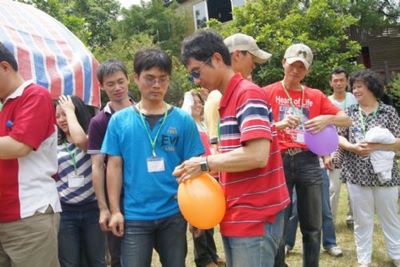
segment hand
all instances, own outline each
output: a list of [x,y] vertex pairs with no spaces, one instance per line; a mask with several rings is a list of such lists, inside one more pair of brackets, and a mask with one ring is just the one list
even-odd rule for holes
[[109,224],[111,215],[109,210],[107,209],[100,209],[99,222],[100,227],[102,231],[110,231]]
[[301,122],[301,120],[299,116],[290,114],[287,114],[284,119],[280,121],[275,123],[276,128],[279,130],[283,130],[287,128],[295,129]]
[[380,150],[386,150],[382,148],[382,144],[380,143],[373,143],[365,142],[361,142],[361,144],[362,144],[364,148],[368,149],[370,152]]
[[73,112],[75,111],[75,107],[70,96],[66,96],[62,95],[59,98],[58,103],[64,112],[72,111]]
[[283,121],[288,129],[289,128],[293,129],[297,127],[301,122],[301,121],[300,117],[296,115],[288,114],[288,116],[287,114],[283,120]]
[[309,120],[304,123],[305,129],[308,131],[310,131],[315,134],[321,131],[329,125],[331,121],[331,116],[327,115],[321,115]]
[[108,226],[111,230],[114,235],[120,237],[122,237],[124,233],[124,218],[121,212],[116,212],[111,215],[111,218]]
[[324,156],[323,158],[323,162],[326,169],[331,170],[333,169],[332,157],[330,156]]
[[195,239],[201,236],[204,232],[204,230],[199,229],[191,225],[189,225],[189,230],[192,234],[194,239]]
[[360,143],[357,143],[352,145],[352,147],[351,152],[352,152],[362,157],[368,157],[371,151],[372,150],[368,147],[368,143],[364,142]]
[[188,179],[199,176],[202,172],[200,167],[201,157],[193,157],[190,159],[185,161],[180,165],[176,167],[172,174],[177,177],[177,182],[180,183]]

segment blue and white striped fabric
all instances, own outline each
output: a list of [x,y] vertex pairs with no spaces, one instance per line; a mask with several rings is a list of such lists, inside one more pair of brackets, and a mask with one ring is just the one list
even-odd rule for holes
[[[64,144],[58,146],[58,152],[57,156],[58,160],[58,176],[57,187],[59,194],[61,203],[68,204],[76,204],[81,205],[90,203],[96,200],[93,186],[92,181],[92,174],[91,167],[92,163],[90,155],[89,155],[81,150],[73,144],[67,144],[68,151]],[[75,153],[76,158],[77,174],[83,176],[84,182],[84,186],[76,188],[72,188],[68,187],[68,176],[74,175],[74,171],[75,172],[71,155]]]
[[48,89],[51,93],[53,99],[57,99],[61,95],[75,95],[81,98],[87,105],[100,106],[100,97],[99,86],[96,76],[96,70],[99,64],[96,60],[79,39],[62,24],[44,12],[30,5],[10,0],[0,0],[0,41],[13,53],[17,60],[22,77],[26,80],[32,80]]

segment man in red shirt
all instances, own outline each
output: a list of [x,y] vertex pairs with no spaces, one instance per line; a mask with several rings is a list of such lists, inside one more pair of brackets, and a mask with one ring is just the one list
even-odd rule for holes
[[[284,76],[283,80],[264,87],[268,102],[271,104],[275,124],[278,130],[279,144],[282,154],[287,186],[291,197],[294,186],[296,186],[298,214],[301,229],[303,236],[303,265],[309,267],[319,266],[319,259],[322,218],[322,170],[320,166],[318,156],[308,150],[304,140],[304,131],[319,132],[330,124],[341,127],[351,126],[351,120],[346,114],[335,106],[320,90],[311,88],[301,84],[309,70],[313,57],[311,49],[303,44],[294,44],[286,50],[283,61]],[[281,243],[279,255],[283,258],[275,260],[283,265],[284,253],[280,253],[285,249]],[[285,217],[289,219],[290,207]]]
[[57,171],[57,136],[55,122],[55,112],[50,94],[46,89],[29,81],[24,81],[18,72],[18,66],[14,57],[2,43],[0,43],[0,266],[30,267],[28,266],[55,267],[59,266],[57,236],[58,232],[60,205],[56,184],[52,177]]
[[211,90],[217,88],[223,94],[219,108],[221,137],[220,146],[220,154],[212,155],[205,157],[195,157],[186,161],[176,168],[174,173],[181,181],[198,176],[203,171],[214,171],[221,172],[220,181],[225,194],[227,207],[225,216],[220,224],[220,228],[223,238],[226,260],[228,266],[238,267],[243,266],[273,266],[275,256],[283,230],[283,211],[290,201],[288,194],[282,167],[282,163],[274,126],[270,122],[271,114],[263,92],[258,86],[242,77],[240,73],[235,74],[231,67],[231,59],[229,51],[220,36],[210,31],[196,33],[184,40],[182,47],[182,61],[196,84]]

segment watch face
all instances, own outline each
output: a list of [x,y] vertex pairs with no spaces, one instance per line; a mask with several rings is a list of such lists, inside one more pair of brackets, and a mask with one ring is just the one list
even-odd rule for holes
[[202,171],[207,172],[208,170],[208,166],[206,161],[205,160],[201,162],[200,165]]

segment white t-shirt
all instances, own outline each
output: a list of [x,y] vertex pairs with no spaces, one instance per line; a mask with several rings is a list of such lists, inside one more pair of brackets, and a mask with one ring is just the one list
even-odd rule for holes
[[333,104],[342,110],[344,110],[351,106],[358,103],[357,102],[357,101],[353,94],[349,92],[346,92],[346,95],[344,100],[343,101],[339,101],[335,99],[334,99],[333,95],[331,95],[328,97]]

